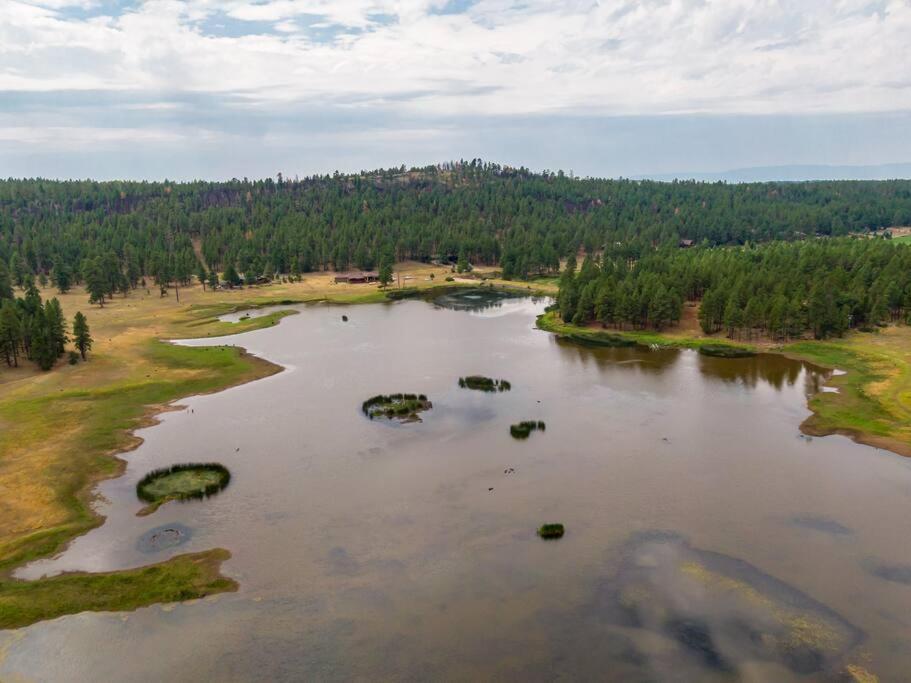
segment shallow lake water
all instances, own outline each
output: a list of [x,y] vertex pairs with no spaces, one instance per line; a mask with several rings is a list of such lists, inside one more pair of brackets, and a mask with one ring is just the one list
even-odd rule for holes
[[[223,571],[240,582],[240,592],[177,605],[154,606],[129,613],[79,614],[0,634],[0,681],[321,680],[814,680],[843,680],[848,670],[874,672],[883,680],[907,680],[911,659],[911,460],[839,437],[807,438],[799,433],[809,395],[822,389],[827,373],[778,356],[714,360],[686,350],[606,349],[575,346],[533,327],[546,302],[529,299],[473,300],[470,293],[433,304],[421,301],[347,307],[307,305],[274,327],[225,339],[184,342],[194,346],[236,344],[287,368],[277,375],[212,395],[186,398],[157,425],[140,431],[144,443],[127,457],[126,475],[99,486],[104,525],[76,540],[62,555],[20,569],[21,577],[136,567],[182,553],[223,546],[233,552]],[[208,500],[166,504],[148,517],[137,517],[136,483],[148,470],[186,461],[220,461],[233,473],[229,488]],[[425,392],[434,405],[417,424],[365,419],[360,403],[377,393]],[[485,393],[458,388],[458,377],[472,374],[507,379],[512,391]],[[510,438],[510,423],[543,419],[547,428],[521,441]],[[534,530],[545,522],[562,522],[567,534],[558,541],[541,541]]]

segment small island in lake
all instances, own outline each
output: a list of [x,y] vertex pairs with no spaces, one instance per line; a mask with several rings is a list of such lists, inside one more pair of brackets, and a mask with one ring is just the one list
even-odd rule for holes
[[458,383],[460,387],[475,390],[487,392],[502,392],[511,390],[511,384],[507,380],[499,379],[494,379],[478,375],[471,375],[473,376],[460,377]]
[[227,468],[218,463],[187,463],[154,470],[145,475],[137,484],[136,491],[139,498],[149,504],[137,514],[144,515],[151,514],[161,505],[170,500],[186,500],[206,498],[219,492],[227,486],[230,480],[230,473]]
[[432,404],[425,394],[396,393],[387,395],[376,395],[365,401],[362,405],[362,409],[365,415],[371,419],[382,417],[389,419],[396,419],[402,422],[421,422],[419,413],[432,409]]
[[546,429],[544,421],[523,421],[510,426],[510,433],[513,438],[518,439],[524,439],[528,438],[532,431],[538,430],[543,431]]
[[541,538],[546,540],[551,539],[557,539],[563,537],[565,531],[563,523],[547,523],[549,524],[544,524],[538,529],[537,534]]

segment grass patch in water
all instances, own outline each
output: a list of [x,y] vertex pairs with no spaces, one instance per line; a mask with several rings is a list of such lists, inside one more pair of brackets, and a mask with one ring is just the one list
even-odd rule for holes
[[734,346],[726,344],[704,344],[698,347],[698,352],[703,355],[712,357],[731,358],[745,358],[755,356],[756,352],[748,348]]
[[560,523],[549,523],[541,525],[537,532],[538,536],[545,540],[562,538],[565,532],[564,524]]
[[487,392],[501,392],[511,390],[511,384],[506,380],[498,379],[494,379],[482,376],[474,375],[475,376],[460,377],[458,383],[460,387],[475,390]]
[[518,439],[527,439],[532,431],[540,430],[541,431],[545,431],[546,427],[544,421],[523,421],[510,426],[510,433],[513,438]]
[[376,395],[363,402],[362,409],[365,415],[371,419],[379,418],[396,419],[404,422],[411,421],[421,421],[418,413],[426,411],[432,408],[432,404],[425,394],[397,393],[386,395]]
[[147,503],[160,504],[168,500],[185,500],[206,498],[223,490],[230,481],[230,473],[227,468],[218,463],[187,463],[154,470],[145,475],[138,483],[136,488],[138,497]]
[[169,603],[200,598],[216,593],[236,590],[238,583],[219,574],[222,562],[231,556],[225,549],[214,549],[200,553],[181,555],[161,563],[135,569],[103,573],[68,573],[38,581],[0,580],[0,629],[20,628],[45,619],[87,611],[133,610],[154,603]]

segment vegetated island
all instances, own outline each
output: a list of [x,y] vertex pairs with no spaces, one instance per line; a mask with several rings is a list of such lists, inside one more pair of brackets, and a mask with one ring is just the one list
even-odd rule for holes
[[362,410],[365,415],[372,420],[378,418],[394,419],[403,422],[421,422],[419,413],[432,409],[432,404],[425,394],[401,393],[384,395],[376,395],[363,402]]
[[229,484],[231,476],[229,470],[219,463],[187,463],[154,470],[146,474],[136,485],[137,497],[149,504],[137,514],[142,515],[150,514],[163,504],[171,500],[185,501],[210,497],[221,491]]
[[548,523],[543,525],[537,530],[537,535],[541,538],[547,540],[563,538],[565,531],[563,523]]
[[477,375],[473,375],[459,378],[458,383],[459,387],[474,390],[492,393],[495,392],[511,391],[511,383],[506,380],[500,379],[493,379],[488,377]]
[[546,427],[544,421],[523,421],[510,426],[510,433],[513,438],[518,439],[527,439],[534,430],[545,431]]

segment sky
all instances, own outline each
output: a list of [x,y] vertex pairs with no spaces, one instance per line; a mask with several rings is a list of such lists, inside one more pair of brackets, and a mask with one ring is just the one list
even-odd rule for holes
[[290,176],[479,158],[504,164],[598,176],[683,176],[757,167],[810,166],[886,166],[881,173],[911,172],[911,0],[183,0],[0,0],[0,177],[175,179]]

